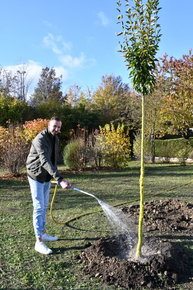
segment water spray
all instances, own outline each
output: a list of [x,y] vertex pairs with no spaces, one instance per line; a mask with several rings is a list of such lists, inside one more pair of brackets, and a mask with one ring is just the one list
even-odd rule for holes
[[96,199],[103,210],[111,226],[116,234],[120,236],[120,256],[124,256],[128,254],[134,247],[136,243],[136,231],[135,226],[132,220],[121,211],[121,210],[117,209],[101,200],[93,194],[87,192],[75,187],[70,188],[79,192],[83,193]]
[[[128,251],[129,252],[131,256],[131,251],[134,247],[136,243],[136,228],[134,223],[132,219],[125,215],[120,209],[116,209],[112,206],[103,201],[93,194],[80,189],[76,187],[71,187],[71,189],[92,197],[97,200],[109,222],[116,236],[120,236],[120,248],[121,250],[120,257],[124,255],[128,255]],[[53,197],[51,204],[50,210],[52,218],[56,223],[61,223],[54,219],[52,212],[53,205],[56,194],[58,183],[54,182],[52,183],[56,183],[56,185]]]

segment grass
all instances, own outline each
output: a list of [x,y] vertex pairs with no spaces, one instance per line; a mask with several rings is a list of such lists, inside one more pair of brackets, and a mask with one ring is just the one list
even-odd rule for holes
[[[38,254],[34,250],[34,235],[32,225],[32,204],[27,180],[6,180],[0,179],[0,259],[0,289],[73,289],[97,290],[102,289],[107,290],[113,290],[118,289],[113,286],[108,286],[104,284],[96,278],[91,278],[85,275],[82,270],[82,265],[78,263],[77,256],[86,246],[89,242],[93,243],[98,239],[109,234],[110,230],[105,217],[100,210],[100,207],[95,199],[75,191],[71,190],[66,191],[59,189],[55,200],[53,212],[54,216],[61,224],[55,224],[48,213],[47,229],[50,234],[58,235],[61,240],[48,244],[53,250],[55,254],[46,256]],[[124,203],[138,203],[139,195],[139,174],[140,170],[138,162],[131,162],[129,167],[121,170],[101,171],[91,171],[75,174],[66,174],[65,178],[69,180],[74,186],[86,191],[91,192],[104,201],[112,205]],[[189,183],[193,178],[193,165],[182,166],[176,165],[146,165],[145,178],[145,200],[176,198],[186,201],[192,202],[193,182]],[[97,211],[99,212],[83,216],[77,220],[73,220],[66,225],[62,223],[80,214]],[[179,286],[179,289],[193,289],[193,284],[190,282]],[[188,249],[193,249],[193,242],[190,237],[188,242],[185,240]],[[54,187],[53,185],[51,196],[52,197]]]

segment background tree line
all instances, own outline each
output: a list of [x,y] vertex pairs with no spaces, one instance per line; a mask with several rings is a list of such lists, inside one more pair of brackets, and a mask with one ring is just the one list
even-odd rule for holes
[[[72,129],[75,135],[81,127],[89,133],[100,127],[113,123],[115,127],[119,124],[123,124],[125,129],[128,133],[131,149],[134,138],[140,138],[141,118],[141,96],[123,82],[120,76],[106,75],[102,77],[100,85],[92,93],[88,88],[85,92],[78,85],[73,85],[65,92],[62,91],[62,76],[57,77],[54,68],[45,67],[43,68],[38,82],[32,95],[28,97],[29,79],[27,82],[27,68],[19,70],[14,74],[8,72],[1,68],[0,73],[0,125],[4,128],[21,124],[36,119],[48,119],[53,115],[59,116],[62,120],[63,124],[63,128],[61,136],[62,142],[62,146],[66,145],[71,137]],[[156,88],[153,93],[148,95],[146,99],[146,126],[145,130],[146,138],[151,140],[152,146],[152,156],[154,156],[155,150],[154,140],[157,138],[163,138],[169,135],[176,135],[181,136],[187,139],[191,136],[191,128],[193,128],[193,56],[191,51],[179,59],[164,55],[159,61],[155,70],[156,82]]]
[[[123,83],[120,76],[108,75],[102,76],[100,85],[92,93],[88,88],[85,92],[77,85],[73,85],[65,92],[62,91],[62,76],[57,77],[54,68],[47,67],[43,68],[38,82],[32,95],[28,96],[27,92],[30,85],[27,79],[27,67],[13,74],[0,68],[0,126],[6,126],[7,122],[13,123],[23,123],[28,120],[39,118],[48,118],[53,114],[61,116],[67,130],[74,128],[79,124],[83,127],[90,129],[96,128],[100,125],[104,125],[111,122],[118,123],[122,123],[130,129],[136,131],[140,128],[140,95],[136,94],[127,84]],[[188,138],[191,132],[190,128],[193,126],[193,58],[192,51],[178,59],[164,55],[157,64],[156,75],[156,89],[152,95],[148,95],[146,102],[146,114],[147,124],[146,133],[158,137],[170,134],[180,135]]]

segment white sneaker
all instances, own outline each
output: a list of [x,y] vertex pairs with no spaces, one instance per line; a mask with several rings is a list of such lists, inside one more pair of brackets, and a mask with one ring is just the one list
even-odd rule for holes
[[52,250],[46,246],[43,242],[36,242],[35,245],[35,250],[40,253],[43,254],[48,255],[46,254],[51,254],[52,252]]
[[51,236],[46,233],[42,234],[42,235],[41,239],[44,241],[54,241],[58,240],[58,237],[55,237]]

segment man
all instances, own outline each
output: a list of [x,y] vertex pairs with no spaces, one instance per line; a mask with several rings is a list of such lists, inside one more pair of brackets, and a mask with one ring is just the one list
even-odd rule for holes
[[39,133],[33,140],[27,160],[26,165],[28,178],[32,196],[33,206],[33,225],[36,238],[35,249],[38,252],[42,254],[51,254],[52,250],[46,246],[45,241],[55,241],[59,238],[51,236],[47,234],[45,229],[46,221],[46,211],[48,207],[49,202],[50,184],[51,184],[50,180],[53,178],[59,183],[62,188],[67,189],[71,187],[70,183],[64,179],[60,174],[57,169],[57,158],[58,146],[59,140],[57,134],[60,133],[62,123],[59,118],[54,117],[50,119],[48,124],[48,128]]

